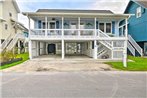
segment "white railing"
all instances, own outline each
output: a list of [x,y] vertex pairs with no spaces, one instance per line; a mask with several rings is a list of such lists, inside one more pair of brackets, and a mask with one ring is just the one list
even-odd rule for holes
[[138,52],[142,57],[143,55],[143,50],[142,49],[131,36],[132,35],[128,35],[128,39],[129,41]]
[[101,44],[99,44],[98,50],[97,57],[100,57],[101,56],[107,52],[107,49]]
[[[98,30],[97,33],[98,36],[102,38],[110,38],[110,36],[103,32],[104,31]],[[109,41],[104,40],[106,41],[101,41],[99,42],[107,47],[107,48],[112,49],[112,43],[113,42]]]
[[93,37],[95,32],[95,30],[93,29],[62,29],[64,30],[60,29],[33,29],[35,30],[31,30],[30,37],[34,37],[35,39],[35,37],[40,38],[45,37],[49,38],[50,37],[59,37],[59,39],[62,35],[62,31],[63,32],[63,36],[66,37]]
[[23,34],[22,33],[18,33],[14,35],[16,36],[13,37],[13,39],[7,47],[7,50],[12,50],[16,44],[19,38],[20,39],[25,38]]
[[110,36],[103,32],[104,31],[98,30],[97,33],[98,36],[101,37],[105,37],[110,38]]
[[12,36],[10,34],[5,41],[1,44],[1,51],[2,51],[7,47],[11,40]]
[[135,50],[129,42],[127,42],[128,48],[133,55],[134,57],[135,55]]

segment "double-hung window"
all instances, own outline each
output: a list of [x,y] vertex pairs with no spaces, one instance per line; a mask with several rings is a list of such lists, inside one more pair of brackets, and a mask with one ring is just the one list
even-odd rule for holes
[[138,7],[136,10],[136,18],[137,18],[141,17],[142,13],[141,12],[141,7]]

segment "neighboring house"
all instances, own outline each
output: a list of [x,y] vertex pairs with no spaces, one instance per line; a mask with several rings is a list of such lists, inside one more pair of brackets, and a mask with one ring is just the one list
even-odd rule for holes
[[[63,60],[66,56],[79,55],[85,55],[88,57],[92,57],[95,59],[117,59],[122,60],[123,56],[125,59],[127,55],[126,53],[127,47],[127,21],[130,16],[129,14],[115,14],[112,12],[108,10],[65,10],[57,9],[59,10],[53,9],[40,9],[36,12],[23,12],[24,15],[28,16],[29,20],[29,51],[30,59],[43,55],[47,55],[54,54],[61,55],[61,56]],[[124,35],[119,36],[119,25],[120,21],[125,19],[126,29]],[[34,25],[34,27],[31,26]]]
[[[0,36],[1,34],[0,38],[1,52],[5,50],[5,49],[10,50],[14,49],[14,48],[16,45],[17,44],[18,50],[20,52],[22,44],[24,44],[25,41],[23,36],[23,32],[27,32],[27,28],[24,27],[23,24],[19,23],[18,20],[18,14],[20,11],[17,4],[15,0],[0,0]],[[18,42],[18,45],[17,43]]]
[[128,32],[135,40],[143,50],[145,56],[147,56],[147,0],[131,0],[128,5],[124,13],[127,14],[134,14],[134,16],[132,16],[129,20],[128,28]]

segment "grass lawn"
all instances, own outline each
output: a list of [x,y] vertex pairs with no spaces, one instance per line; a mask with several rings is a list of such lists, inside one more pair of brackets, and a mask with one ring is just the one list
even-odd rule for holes
[[108,62],[105,64],[108,64],[112,66],[114,68],[120,70],[133,71],[147,71],[147,58],[140,57],[136,57],[128,56],[128,59],[135,61],[133,62],[129,62],[127,63],[128,67],[127,68],[123,67],[123,63],[121,62]]
[[21,58],[22,56],[23,60],[21,61],[20,61],[9,64],[4,65],[0,67],[0,69],[4,69],[7,68],[18,65],[19,64],[24,62],[29,59],[29,57],[28,53],[23,53],[25,54],[19,54],[18,53],[17,58]]

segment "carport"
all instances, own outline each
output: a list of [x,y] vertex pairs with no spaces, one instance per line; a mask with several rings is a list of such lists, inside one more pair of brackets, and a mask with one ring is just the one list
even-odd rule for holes
[[92,58],[93,56],[93,42],[91,41],[64,41],[64,42],[63,44],[61,40],[54,40],[56,41],[50,40],[33,40],[32,43],[32,57],[35,58],[39,58],[44,59],[42,58],[48,59],[46,58],[53,59],[60,58],[65,59],[63,58],[67,59],[69,58],[73,59],[72,58],[76,59],[77,57],[77,59],[84,58]]

